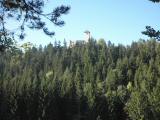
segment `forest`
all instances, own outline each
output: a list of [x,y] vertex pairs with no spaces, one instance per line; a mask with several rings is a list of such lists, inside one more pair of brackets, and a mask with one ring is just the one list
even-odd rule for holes
[[159,120],[160,116],[160,58],[160,44],[156,39],[145,40],[141,40],[125,46],[121,44],[115,45],[111,42],[107,42],[103,39],[97,40],[91,39],[86,43],[76,43],[75,46],[69,47],[65,41],[62,46],[59,42],[42,47],[43,46],[35,47],[31,47],[25,50],[17,49],[0,53],[0,111],[0,119],[3,120]]

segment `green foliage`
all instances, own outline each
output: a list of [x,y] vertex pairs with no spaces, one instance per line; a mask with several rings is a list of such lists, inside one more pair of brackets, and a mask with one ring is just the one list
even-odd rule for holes
[[86,83],[84,87],[84,95],[87,96],[89,106],[92,107],[93,107],[95,98],[94,92],[94,88],[93,88],[91,83]]
[[160,60],[160,43],[152,39],[148,41],[141,40],[133,43],[129,46],[108,44],[102,39],[98,41],[91,39],[89,42],[81,45],[82,46],[76,45],[71,48],[65,45],[63,46],[55,44],[55,46],[50,44],[44,47],[37,48],[33,47],[24,52],[18,50],[14,53],[6,50],[6,54],[2,54],[0,58],[0,118],[3,120],[60,120],[73,120],[77,119],[90,120],[94,120],[98,119],[103,120],[147,120],[158,120],[160,117],[160,94],[159,96],[160,88]]
[[127,88],[130,92],[132,89],[132,83],[130,81],[127,86]]

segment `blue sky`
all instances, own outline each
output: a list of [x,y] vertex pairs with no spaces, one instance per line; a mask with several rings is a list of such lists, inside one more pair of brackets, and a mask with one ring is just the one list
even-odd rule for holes
[[118,44],[118,43],[126,45],[132,43],[132,41],[137,41],[141,38],[145,38],[146,40],[146,37],[141,34],[141,30],[142,32],[144,30],[146,25],[150,25],[156,29],[160,29],[160,4],[155,4],[147,0],[49,0],[48,4],[46,4],[46,6],[45,11],[49,11],[53,8],[58,5],[64,4],[65,5],[70,5],[71,7],[69,14],[62,17],[66,23],[65,26],[61,27],[57,27],[51,24],[52,23],[47,23],[50,29],[55,31],[56,32],[55,36],[51,38],[45,35],[44,34],[43,32],[39,31],[33,31],[27,30],[27,35],[24,41],[23,42],[31,41],[34,44],[41,44],[45,45],[49,43],[54,43],[54,40],[61,40],[63,43],[64,37],[67,41],[71,40],[84,39],[84,34],[83,32],[88,29],[91,33],[92,37],[93,37],[98,40],[98,39],[103,38],[107,41],[109,40],[113,43]]

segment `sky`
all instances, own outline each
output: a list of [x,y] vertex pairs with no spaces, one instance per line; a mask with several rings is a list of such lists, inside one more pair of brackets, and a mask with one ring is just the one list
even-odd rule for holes
[[71,10],[70,10],[69,14],[63,16],[62,19],[66,22],[65,26],[61,27],[56,26],[51,23],[47,23],[50,29],[55,31],[55,36],[51,37],[47,36],[41,31],[26,30],[27,35],[23,41],[24,42],[30,42],[37,45],[41,44],[46,45],[49,43],[54,43],[55,40],[60,40],[63,44],[64,38],[68,42],[71,40],[84,40],[84,31],[88,29],[91,33],[91,36],[97,40],[101,38],[105,39],[106,41],[110,41],[115,44],[130,45],[133,41],[137,41],[141,38],[146,39],[148,38],[141,34],[141,31],[145,30],[145,25],[149,25],[156,29],[160,29],[160,4],[155,4],[147,0],[49,0],[45,7],[44,11],[47,12],[51,11],[55,7],[62,4],[71,6]]

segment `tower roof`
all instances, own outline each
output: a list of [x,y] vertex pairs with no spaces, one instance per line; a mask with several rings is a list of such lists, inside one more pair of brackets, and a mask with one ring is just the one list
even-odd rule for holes
[[83,32],[87,34],[91,32],[87,30]]

